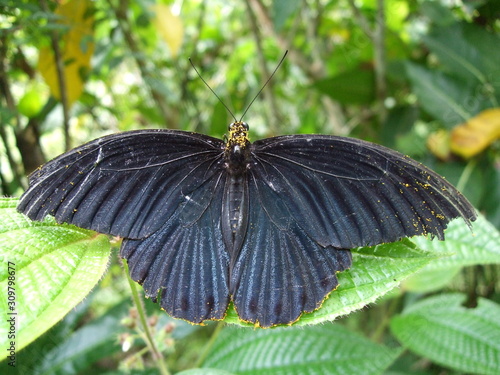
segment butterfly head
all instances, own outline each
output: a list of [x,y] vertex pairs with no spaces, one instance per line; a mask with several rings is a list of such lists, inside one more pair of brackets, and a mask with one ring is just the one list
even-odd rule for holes
[[225,147],[226,167],[228,172],[233,175],[237,175],[243,173],[247,167],[249,155],[249,148],[250,142],[248,136],[249,125],[241,121],[235,121],[229,125],[229,135],[227,139]]
[[236,121],[232,123],[228,126],[229,135],[226,144],[226,150],[234,149],[234,146],[238,146],[242,149],[246,148],[250,143],[248,135],[249,127],[247,123],[240,121]]

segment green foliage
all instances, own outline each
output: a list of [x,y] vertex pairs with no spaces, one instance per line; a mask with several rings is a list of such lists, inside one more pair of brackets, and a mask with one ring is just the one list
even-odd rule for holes
[[[110,252],[109,240],[103,235],[98,235],[94,232],[67,225],[57,225],[53,219],[47,219],[43,223],[33,222],[23,215],[18,213],[15,208],[17,199],[0,198],[0,261],[2,265],[0,276],[0,285],[3,291],[7,291],[9,285],[14,292],[13,304],[8,304],[6,299],[2,298],[0,304],[0,314],[5,317],[12,311],[18,321],[16,329],[17,350],[21,349],[37,338],[62,318],[84,298],[101,278],[106,268]],[[0,345],[4,348],[7,344],[8,321],[3,318],[0,324]],[[0,359],[6,358],[8,351],[2,351]]]
[[379,374],[389,367],[401,352],[401,348],[392,349],[386,346],[376,344],[358,334],[352,332],[338,324],[303,328],[281,328],[266,330],[252,331],[230,328],[223,331],[213,346],[203,367],[222,369],[237,374],[284,374],[297,375],[309,373],[332,374],[348,373],[353,374]]
[[[23,373],[39,374],[64,375],[76,374],[87,369],[90,364],[109,357],[120,350],[116,337],[124,332],[121,320],[127,311],[128,301],[115,306],[103,315],[80,327],[69,327],[71,332],[68,336],[59,331],[49,331],[48,338],[39,341],[49,341],[44,344],[50,347],[41,357],[36,349],[44,350],[37,344],[20,353],[19,366]],[[35,354],[36,363],[27,356]],[[69,324],[65,322],[60,325]]]
[[350,71],[341,73],[337,76],[318,81],[315,82],[314,87],[334,99],[343,104],[368,104],[374,101],[375,95],[374,75],[372,70],[355,69]]
[[424,110],[425,110],[444,125],[450,128],[472,117],[475,113],[467,107],[471,92],[474,88],[473,84],[449,76],[442,72],[434,70],[430,70],[412,63],[408,63],[407,67],[409,79],[412,84],[414,92],[417,96]]
[[411,291],[426,292],[437,291],[444,287],[454,279],[457,274],[463,267],[478,264],[498,264],[500,255],[500,234],[493,226],[480,215],[474,226],[474,236],[471,235],[468,229],[457,220],[450,223],[447,233],[447,241],[434,243],[429,241],[424,237],[417,237],[413,239],[419,248],[439,254],[445,255],[426,266],[417,274],[404,281],[404,288]]
[[[351,372],[377,374],[392,365],[402,350],[374,343],[339,325],[311,326],[352,312],[383,296],[399,284],[401,280],[414,273],[427,264],[431,272],[442,271],[451,266],[458,267],[479,263],[500,263],[500,234],[483,218],[475,224],[476,243],[461,222],[457,220],[450,225],[445,242],[431,241],[420,238],[415,239],[426,251],[418,249],[409,240],[367,248],[354,249],[353,269],[339,274],[340,287],[332,293],[319,310],[303,316],[296,324],[308,326],[300,329],[286,328],[259,330],[225,329],[209,352],[203,365],[236,373],[262,373],[270,369],[275,373],[303,372],[305,368],[325,373]],[[0,239],[0,254],[20,265],[18,253],[33,255],[21,265],[23,269],[16,274],[17,279],[37,280],[32,289],[40,290],[41,275],[52,267],[51,282],[45,281],[44,294],[54,290],[55,298],[47,301],[48,306],[37,316],[38,324],[19,325],[20,337],[28,330],[30,340],[36,339],[72,308],[91,288],[104,271],[109,253],[103,250],[108,246],[105,235],[96,236],[91,232],[65,225],[56,225],[50,218],[47,223],[31,222],[14,210],[16,200],[4,199],[0,217],[3,224]],[[45,352],[35,372],[40,374],[77,373],[96,361],[117,352],[115,337],[121,332],[129,332],[120,322],[125,317],[127,304],[120,303],[96,319],[73,331],[69,336],[56,340],[57,344]],[[391,321],[395,336],[412,350],[449,367],[470,370],[467,364],[453,362],[453,356],[443,353],[444,359],[420,352],[425,343],[418,341],[408,343],[404,332],[400,334],[396,327],[406,326],[397,315]],[[25,301],[37,298],[28,295],[29,287],[25,280],[18,302],[18,314],[22,317],[24,308],[34,306]],[[243,325],[233,312],[228,314],[226,322]],[[38,251],[17,245],[20,238],[22,244],[36,243],[40,245]],[[402,318],[410,311],[431,299],[425,299],[403,311]],[[177,331],[176,338],[186,337],[189,331]],[[492,335],[500,334],[500,330],[488,325]],[[74,274],[78,285],[66,280]],[[373,359],[367,361],[356,360],[361,357]],[[485,370],[475,371],[479,373],[490,373]],[[74,271],[69,265],[78,265]],[[53,320],[43,316],[48,313]],[[158,326],[168,326],[167,321]],[[336,353],[332,357],[325,353]],[[30,345],[28,353],[34,350]],[[266,356],[258,353],[271,353]]]
[[[107,237],[70,226],[57,224],[51,219],[35,224],[14,211],[16,200],[0,200],[0,290],[5,292],[8,280],[8,260],[16,263],[18,324],[17,331],[18,371],[33,374],[151,374],[177,372],[184,374],[337,373],[437,374],[461,372],[483,374],[498,373],[499,364],[500,242],[500,157],[498,140],[467,161],[454,154],[439,154],[440,161],[427,147],[434,133],[442,131],[449,135],[454,128],[486,109],[499,107],[500,4],[497,0],[470,1],[384,0],[385,20],[380,21],[379,0],[238,2],[208,1],[159,2],[179,5],[184,36],[178,55],[171,54],[171,42],[160,34],[151,1],[78,0],[92,6],[84,20],[93,20],[92,37],[75,31],[78,21],[64,26],[56,14],[57,1],[7,0],[0,3],[0,117],[0,194],[18,197],[27,183],[24,175],[63,151],[66,141],[74,146],[108,133],[143,128],[174,128],[223,136],[232,117],[195,74],[187,57],[238,119],[260,89],[287,48],[290,52],[285,62],[246,114],[253,140],[266,136],[295,133],[322,133],[354,136],[381,143],[417,158],[457,185],[483,215],[474,225],[474,236],[460,220],[450,223],[444,243],[421,238],[353,250],[354,267],[338,275],[340,284],[319,310],[301,317],[296,326],[257,331],[240,322],[232,309],[225,320],[233,326],[211,324],[199,328],[170,318],[149,300],[131,310],[128,286],[115,257],[99,286],[90,291],[105,272],[110,251]],[[53,50],[53,38],[60,41],[67,35],[81,35],[83,39],[67,42],[73,51],[95,45],[90,70],[65,76],[71,88],[84,83],[82,95],[67,108],[68,118],[64,119],[61,100],[55,99],[42,77],[37,58],[43,49]],[[5,318],[8,305],[0,296],[0,346],[5,357],[8,326]],[[0,362],[0,373],[11,370],[5,361]],[[69,46],[60,43],[64,58]],[[139,317],[148,316],[146,328]]]
[[404,310],[402,314],[393,318],[391,322],[391,329],[393,333],[403,346],[437,363],[468,373],[491,374],[497,374],[500,367],[500,322],[498,318],[500,314],[500,305],[479,297],[476,307],[464,307],[466,297],[460,294],[444,294],[437,296],[431,297],[417,303]]
[[[320,310],[304,315],[293,325],[310,325],[333,320],[365,306],[384,295],[395,287],[399,285],[400,281],[413,274],[433,260],[436,256],[431,252],[425,252],[416,248],[408,239],[400,242],[362,248],[353,249],[353,264],[351,269],[338,274],[339,286],[324,302]],[[230,323],[245,324],[238,320],[236,312],[232,309],[228,314],[226,322]]]

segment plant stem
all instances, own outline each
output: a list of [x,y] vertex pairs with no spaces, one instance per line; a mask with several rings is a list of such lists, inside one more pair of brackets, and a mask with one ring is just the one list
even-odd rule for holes
[[[258,58],[259,63],[262,74],[262,82],[265,82],[272,75],[267,68],[266,61],[263,50],[262,41],[259,29],[254,11],[249,1],[247,0],[245,2],[250,22],[252,33],[255,39]],[[268,90],[261,93],[264,97],[264,102],[268,103],[268,108],[272,115],[265,116],[270,130],[271,134],[275,133],[280,122],[280,117],[277,103],[272,89],[275,84],[271,81],[267,81]]]
[[387,115],[387,111],[385,105],[385,101],[387,93],[386,70],[386,59],[385,36],[385,5],[384,0],[377,0],[377,7],[376,18],[373,36],[374,52],[374,63],[376,90],[376,96],[378,107],[379,124],[383,124],[385,122]]
[[359,26],[372,42],[373,46],[373,53],[375,80],[375,94],[377,102],[377,111],[379,124],[383,124],[385,122],[387,115],[387,111],[385,105],[385,101],[387,93],[386,70],[386,59],[385,36],[386,32],[385,17],[385,0],[377,0],[377,5],[374,28],[372,28],[368,20],[360,11],[356,6],[354,0],[348,0],[352,12]]
[[165,124],[170,128],[176,128],[176,123],[170,114],[171,111],[161,92],[154,88],[151,83],[153,80],[148,68],[143,57],[138,44],[132,33],[129,20],[127,14],[127,9],[129,8],[127,0],[120,0],[118,5],[114,7],[112,0],[108,0],[109,6],[114,12],[120,29],[127,45],[130,50],[135,61],[138,67],[145,84],[147,85],[154,101],[163,118],[165,119]]
[[396,297],[398,298],[393,298],[384,314],[384,318],[376,328],[374,332],[371,334],[370,339],[374,342],[382,342],[383,334],[389,325],[391,320],[393,317],[400,303],[400,297]]
[[[283,51],[289,50],[288,58],[301,69],[309,79],[313,82],[324,78],[327,72],[324,62],[325,58],[321,58],[313,61],[304,53],[298,48],[292,44],[292,38],[286,38],[274,29],[273,23],[268,11],[262,0],[247,0],[252,9],[256,17],[259,29],[265,36],[275,40],[277,44]],[[347,135],[350,130],[345,125],[345,118],[341,107],[338,103],[327,96],[322,96],[322,103],[332,134],[341,135]],[[309,22],[308,18],[305,22]]]
[[[66,78],[64,68],[64,64],[59,46],[59,39],[60,35],[55,31],[51,31],[49,37],[50,35],[51,44],[54,56],[60,96],[63,112],[63,123],[64,143],[65,151],[71,150],[71,140],[69,130],[69,114],[68,95]],[[51,12],[45,0],[41,0],[40,5],[44,12]]]
[[[6,34],[0,37],[0,84],[2,93],[6,103],[7,111],[11,113],[15,122],[15,129],[17,130],[21,129],[19,113],[12,94],[7,70],[7,63],[8,35]],[[12,173],[15,180],[24,187],[22,183],[22,179],[20,173],[19,173],[17,164],[9,146],[8,137],[6,130],[8,127],[5,125],[9,122],[5,118],[5,113],[1,112],[0,138],[4,145],[4,151],[6,156]],[[3,178],[2,193],[7,195],[12,193],[8,190],[8,185]]]
[[468,182],[473,171],[476,166],[477,162],[476,160],[470,160],[466,165],[466,166],[463,171],[456,186],[459,191],[463,191]]
[[147,323],[145,310],[141,299],[135,282],[130,278],[129,273],[129,269],[126,260],[123,261],[125,271],[131,290],[132,294],[132,298],[137,309],[142,327],[146,337],[146,343],[155,361],[156,365],[158,369],[162,375],[171,375],[167,368],[165,362],[161,353],[157,348],[153,339],[151,332]]
[[216,339],[220,333],[225,324],[221,321],[219,322],[218,322],[216,327],[211,336],[209,341],[208,342],[205,346],[202,353],[198,358],[198,359],[195,364],[194,368],[199,368],[203,363],[208,355],[210,350],[215,342]]

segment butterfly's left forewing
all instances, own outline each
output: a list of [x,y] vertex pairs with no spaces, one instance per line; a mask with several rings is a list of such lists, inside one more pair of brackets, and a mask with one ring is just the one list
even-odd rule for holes
[[395,241],[405,237],[427,234],[444,239],[444,230],[451,219],[462,217],[468,225],[476,218],[474,208],[452,185],[432,171],[408,157],[382,146],[356,139],[319,135],[296,135],[276,137],[257,141],[252,145],[253,168],[257,170],[269,188],[276,192],[276,196],[287,209],[290,216],[300,220],[300,226],[314,240],[323,245],[346,249]]

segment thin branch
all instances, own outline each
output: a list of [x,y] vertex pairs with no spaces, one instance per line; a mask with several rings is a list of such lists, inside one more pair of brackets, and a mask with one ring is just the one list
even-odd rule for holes
[[[52,49],[53,50],[59,89],[61,102],[63,110],[63,126],[65,149],[67,152],[71,147],[71,140],[69,130],[69,110],[68,99],[67,84],[64,69],[64,63],[59,46],[59,39],[60,35],[54,30],[49,33]],[[40,3],[41,7],[44,12],[49,13],[50,9],[47,5],[46,0],[41,0]]]
[[7,48],[8,44],[7,35],[3,34],[0,40],[0,87],[2,91],[3,96],[5,99],[7,107],[12,113],[15,117],[16,128],[20,128],[20,120],[18,111],[16,109],[16,105],[12,94],[10,90],[10,84],[7,71],[7,62],[6,64],[7,56]]
[[[20,121],[19,114],[16,107],[13,96],[10,90],[10,84],[7,71],[6,64],[8,34],[1,35],[0,44],[0,88],[6,103],[9,112],[13,114],[16,124],[14,129],[20,129]],[[21,174],[19,173],[18,166],[11,152],[8,142],[7,132],[5,132],[6,126],[5,127],[6,121],[2,118],[2,125],[0,125],[0,138],[4,144],[5,152],[11,171],[16,182],[23,186],[22,181]],[[4,194],[7,194],[8,192],[4,190]]]
[[262,93],[272,115],[268,117],[268,125],[271,133],[275,133],[278,127],[277,125],[281,122],[281,117],[275,97],[273,93],[274,82],[268,80],[271,75],[266,63],[266,59],[263,50],[262,41],[260,32],[255,14],[251,4],[249,0],[246,0],[245,3],[247,8],[250,21],[251,29],[255,39],[257,48],[258,59],[262,75],[261,80],[262,78],[261,86],[269,85],[269,89]]
[[354,0],[348,0],[348,2],[355,18],[358,24],[364,33],[371,39],[373,39],[374,35],[373,36],[374,32],[372,29],[368,20],[360,11],[356,5]]
[[127,0],[119,0],[118,6],[114,6],[112,0],[108,0],[108,4],[115,14],[120,29],[125,39],[126,44],[132,53],[132,55],[140,71],[145,83],[149,88],[151,95],[168,127],[172,128],[176,127],[176,121],[170,121],[172,116],[169,115],[171,111],[162,94],[152,86],[150,80],[152,77],[144,60],[141,56],[141,52],[139,46],[134,37],[130,27],[130,23],[127,14],[127,9],[129,8]]
[[[312,61],[308,58],[298,49],[292,45],[293,40],[288,40],[280,34],[276,33],[271,19],[266,8],[260,0],[246,0],[251,4],[258,21],[259,29],[276,41],[280,48],[284,50],[289,50],[289,59],[302,70],[311,81],[316,81],[326,76],[326,67],[322,58]],[[344,116],[340,105],[324,94],[321,99],[327,118],[333,134],[342,135],[347,135],[349,130],[344,123]]]
[[466,187],[469,182],[471,175],[477,164],[477,160],[473,159],[469,160],[466,165],[461,174],[456,186],[459,191],[464,191]]
[[277,43],[283,51],[289,50],[289,58],[297,65],[311,78],[321,78],[321,74],[311,69],[313,65],[308,59],[291,45],[291,41],[289,41],[280,34],[276,33],[274,29],[272,20],[268,13],[267,9],[260,0],[247,0],[251,6],[258,21],[259,29],[263,30],[265,34],[276,40]]
[[132,294],[132,298],[137,309],[139,317],[145,336],[145,341],[149,349],[159,371],[161,375],[171,375],[167,368],[162,354],[158,349],[153,338],[150,330],[146,320],[146,313],[135,282],[131,279],[127,262],[124,260],[123,264],[125,273],[131,289]]
[[219,321],[209,340],[206,344],[198,358],[193,368],[198,368],[202,366],[214,344],[222,329],[225,325],[224,321]]
[[376,95],[378,106],[378,111],[379,123],[382,124],[385,122],[387,115],[387,111],[385,106],[385,102],[387,94],[386,69],[386,59],[385,36],[386,25],[385,18],[385,7],[384,0],[377,0],[377,7],[375,28],[373,33],[374,55],[374,62],[376,90]]
[[[190,64],[184,64],[184,68],[181,68],[181,65],[177,59],[175,62],[176,69],[181,73],[179,74],[180,80],[180,88],[181,92],[180,97],[180,101],[184,106],[186,110],[186,113],[190,113],[190,110],[194,111],[193,121],[191,121],[191,126],[186,130],[194,131],[198,130],[199,121],[203,118],[203,114],[201,113],[199,105],[196,102],[196,96],[188,88],[188,84],[190,81],[190,76],[189,71],[192,65]],[[199,13],[195,29],[196,31],[192,38],[190,45],[192,46],[191,52],[186,54],[189,56],[189,61],[198,61],[198,49],[197,47],[199,43],[204,25],[207,5],[207,0],[202,0],[201,4],[198,11]]]
[[354,0],[348,0],[349,5],[356,20],[362,30],[369,38],[373,45],[373,53],[376,91],[377,109],[379,123],[381,124],[386,120],[387,112],[385,105],[385,101],[387,93],[386,70],[386,59],[385,36],[386,32],[385,11],[385,4],[384,0],[377,0],[377,6],[375,24],[373,28],[370,26],[369,22],[356,6]]

